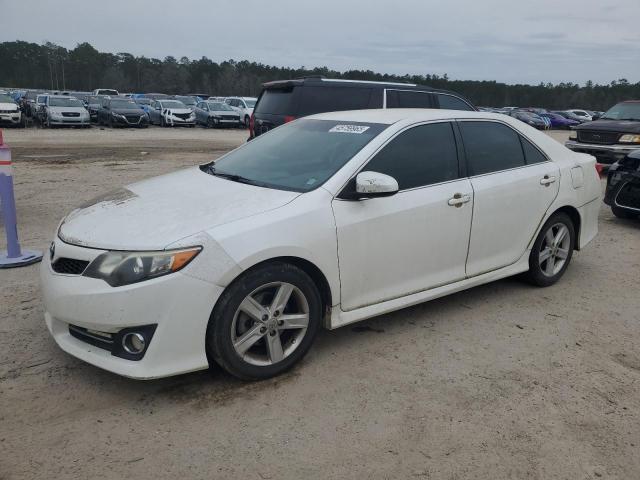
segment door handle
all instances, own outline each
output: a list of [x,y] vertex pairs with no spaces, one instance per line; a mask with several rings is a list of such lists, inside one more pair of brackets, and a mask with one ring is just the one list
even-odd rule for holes
[[540,181],[540,184],[546,186],[548,186],[556,181],[556,177],[554,176],[545,175]]
[[456,193],[453,197],[448,200],[448,202],[447,202],[449,206],[453,206],[457,208],[459,208],[463,206],[463,204],[468,203],[471,199],[470,195],[466,194]]

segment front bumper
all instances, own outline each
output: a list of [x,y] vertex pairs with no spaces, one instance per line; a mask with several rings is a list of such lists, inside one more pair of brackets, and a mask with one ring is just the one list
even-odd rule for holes
[[68,126],[88,126],[91,124],[90,117],[73,117],[53,118],[49,117],[49,125],[63,126],[67,125]]
[[[93,365],[130,378],[143,379],[163,377],[208,368],[208,363],[205,346],[207,326],[211,312],[223,288],[188,275],[189,266],[179,272],[132,285],[114,288],[102,280],[75,275],[60,274],[53,271],[48,254],[43,260],[40,271],[41,282],[45,311],[45,322],[55,341],[64,351]],[[70,333],[70,325],[94,331],[116,334],[124,329],[152,325],[158,325],[141,360],[130,360],[113,355],[110,351],[91,344],[78,338]],[[62,257],[90,261],[104,251],[69,245],[56,238],[55,245],[56,259]]]
[[12,125],[16,125],[20,124],[21,120],[21,113],[19,112],[12,112],[10,113],[0,113],[0,123]]
[[188,126],[195,125],[196,121],[195,117],[194,117],[190,119],[183,119],[179,117],[169,116],[171,115],[167,115],[164,117],[166,125],[179,126]]
[[605,163],[610,164],[623,158],[630,153],[637,150],[640,150],[640,145],[620,145],[622,144],[606,145],[591,144],[579,142],[572,140],[567,140],[564,145],[573,151],[590,154],[596,157],[600,163]]

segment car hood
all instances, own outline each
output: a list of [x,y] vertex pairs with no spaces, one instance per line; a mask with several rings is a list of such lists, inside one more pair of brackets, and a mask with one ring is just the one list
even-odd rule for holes
[[640,133],[640,121],[618,120],[599,119],[595,121],[584,123],[577,127],[576,130],[605,131],[611,131],[625,133]]
[[0,102],[0,110],[17,110],[18,108],[18,106],[14,103],[8,103]]
[[77,209],[65,218],[59,229],[59,237],[67,243],[101,249],[128,250],[160,250],[180,239],[219,225],[258,214],[281,207],[296,198],[300,193],[265,188],[240,183],[207,174],[196,167],[139,182],[98,197]]

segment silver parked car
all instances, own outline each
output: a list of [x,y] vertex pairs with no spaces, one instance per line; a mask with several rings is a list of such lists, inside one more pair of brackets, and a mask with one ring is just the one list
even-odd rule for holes
[[79,126],[87,128],[91,127],[89,113],[84,106],[83,102],[71,96],[53,95],[48,95],[44,100],[42,118],[44,125],[48,127],[65,126]]
[[196,115],[196,122],[204,126],[216,128],[216,127],[229,126],[236,127],[242,124],[241,123],[240,114],[228,105],[226,103],[220,102],[204,101],[197,104],[194,111]]

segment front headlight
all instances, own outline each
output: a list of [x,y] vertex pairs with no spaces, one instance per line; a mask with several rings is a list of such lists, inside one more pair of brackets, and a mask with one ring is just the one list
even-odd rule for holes
[[114,251],[103,253],[92,261],[83,274],[84,276],[103,280],[113,287],[129,285],[179,271],[192,261],[201,250],[201,246],[187,249],[170,251],[148,252],[128,252]]
[[636,144],[640,143],[640,135],[634,134],[625,134],[620,137],[619,142],[620,143],[629,143]]

